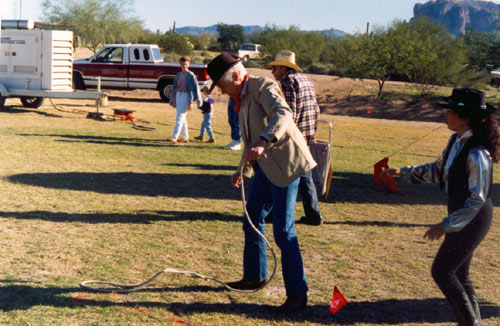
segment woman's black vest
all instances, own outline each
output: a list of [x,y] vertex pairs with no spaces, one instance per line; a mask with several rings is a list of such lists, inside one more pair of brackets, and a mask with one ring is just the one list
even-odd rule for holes
[[[471,148],[479,146],[479,143],[472,137],[467,140],[467,141],[455,159],[450,168],[448,176],[448,212],[449,214],[463,207],[467,198],[471,195],[468,186],[467,160],[469,152]],[[445,153],[443,168],[439,176],[441,190],[445,186],[443,177],[444,171],[444,167],[448,158],[449,153],[458,135],[454,133]],[[487,196],[489,199],[492,185],[492,172],[489,173],[490,184]]]

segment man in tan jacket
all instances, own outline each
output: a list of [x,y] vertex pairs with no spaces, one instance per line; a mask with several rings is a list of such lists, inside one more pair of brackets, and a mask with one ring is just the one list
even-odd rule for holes
[[[227,94],[235,100],[239,117],[244,148],[238,170],[232,177],[232,184],[239,188],[243,176],[253,177],[247,203],[247,210],[254,225],[264,234],[264,218],[271,209],[273,210],[273,228],[275,240],[281,251],[283,276],[285,284],[287,299],[280,309],[285,312],[293,312],[306,306],[308,289],[298,242],[294,227],[294,210],[298,187],[299,177],[316,166],[303,135],[296,126],[292,118],[292,112],[285,100],[278,85],[271,79],[249,75],[239,60],[223,52],[208,64],[207,71],[213,82],[212,89],[217,85],[223,94]],[[227,284],[236,289],[258,289],[267,283],[267,255],[264,241],[251,227],[245,218],[243,224],[245,239],[243,263],[244,274],[242,280]]]

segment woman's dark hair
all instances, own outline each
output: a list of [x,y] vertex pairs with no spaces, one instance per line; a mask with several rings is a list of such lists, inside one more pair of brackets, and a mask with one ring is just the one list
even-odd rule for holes
[[500,160],[500,137],[497,119],[493,113],[486,112],[480,112],[477,110],[454,110],[460,117],[469,119],[469,126],[471,127],[473,134],[473,139],[479,144],[485,147],[489,152],[493,162],[496,163]]

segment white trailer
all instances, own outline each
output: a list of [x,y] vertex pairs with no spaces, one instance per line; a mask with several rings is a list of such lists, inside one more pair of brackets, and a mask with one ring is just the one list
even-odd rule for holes
[[[3,107],[7,97],[19,97],[24,107],[37,108],[41,106],[45,98],[90,99],[98,100],[108,95],[104,92],[80,91],[74,90],[72,86],[72,73],[73,33],[69,31],[61,31],[33,29],[35,24],[31,21],[1,20],[2,29],[0,36],[0,111]],[[100,101],[96,101],[97,109]]]

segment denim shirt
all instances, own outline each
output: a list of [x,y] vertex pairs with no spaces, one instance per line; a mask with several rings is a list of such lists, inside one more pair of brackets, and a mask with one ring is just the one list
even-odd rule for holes
[[[482,147],[474,147],[470,149],[467,160],[468,184],[470,195],[461,208],[453,212],[442,220],[442,225],[446,232],[457,232],[463,229],[475,217],[486,201],[491,181],[492,160],[488,151]],[[458,138],[450,149],[448,158],[445,163],[445,158],[447,154],[445,149],[441,155],[435,162],[417,166],[409,166],[401,168],[401,177],[412,183],[439,183],[439,174],[442,170],[446,192],[448,192],[448,173],[453,161],[466,143],[472,135],[472,131],[468,131]]]
[[[199,86],[196,77],[193,72],[189,71],[187,73],[187,79],[189,94],[190,103],[195,102],[196,102],[199,108],[202,104],[202,100]],[[177,73],[173,81],[173,89],[170,98],[170,104],[175,105],[176,95],[177,90],[176,89],[177,80],[182,72],[178,72],[180,73]]]

